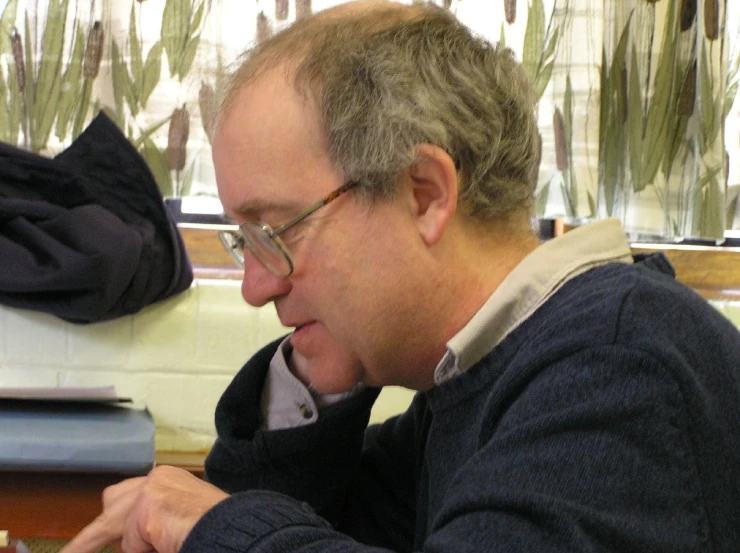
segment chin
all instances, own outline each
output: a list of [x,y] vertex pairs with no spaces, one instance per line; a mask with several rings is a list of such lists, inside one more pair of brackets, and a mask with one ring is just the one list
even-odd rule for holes
[[359,365],[351,362],[347,362],[346,358],[341,358],[322,356],[310,360],[309,371],[310,376],[313,387],[319,392],[326,394],[333,394],[346,392],[352,390],[362,379],[362,373],[359,369]]
[[294,350],[306,359],[308,366],[306,372],[314,388],[319,392],[327,394],[340,393],[351,390],[364,377],[362,365],[356,355],[352,353],[350,349],[341,346],[321,323],[314,323],[305,326],[294,333],[291,339]]

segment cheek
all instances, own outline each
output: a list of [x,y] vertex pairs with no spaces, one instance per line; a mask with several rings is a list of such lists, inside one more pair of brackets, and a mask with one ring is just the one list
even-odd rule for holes
[[372,223],[357,217],[354,221],[359,223],[333,227],[332,232],[324,235],[326,239],[318,240],[301,252],[301,268],[293,274],[294,292],[300,291],[301,297],[310,303],[314,315],[322,321],[331,337],[343,351],[352,352],[373,373],[380,365],[379,360],[386,358],[388,345],[395,343],[394,335],[405,331],[399,327],[404,315],[396,312],[403,302],[409,262],[399,244],[402,237],[393,232],[387,221],[375,229]]
[[301,271],[300,276],[305,278],[306,284],[310,289],[311,297],[324,304],[316,306],[322,308],[326,307],[337,308],[337,303],[345,304],[354,300],[364,273],[370,268],[366,265],[367,255],[354,241],[349,239],[347,233],[332,233],[332,238],[314,242],[305,252],[301,252],[305,271]]

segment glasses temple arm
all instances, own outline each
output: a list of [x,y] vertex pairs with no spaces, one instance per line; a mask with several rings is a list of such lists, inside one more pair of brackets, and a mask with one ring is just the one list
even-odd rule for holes
[[308,209],[294,217],[294,218],[281,225],[275,229],[270,233],[270,237],[278,235],[284,231],[288,228],[298,223],[310,215],[314,212],[328,203],[325,198],[317,202],[308,208]]
[[348,190],[360,183],[357,181],[350,181],[324,198],[323,198],[312,205],[303,212],[299,214],[292,219],[276,228],[270,233],[270,237],[276,236],[283,232],[290,227],[298,223],[313,213],[320,208],[326,205]]

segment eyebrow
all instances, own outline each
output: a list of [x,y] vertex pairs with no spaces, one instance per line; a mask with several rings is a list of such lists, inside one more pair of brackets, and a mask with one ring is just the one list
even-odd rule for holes
[[[301,206],[296,202],[294,203],[281,201],[281,202],[257,198],[248,201],[241,205],[234,211],[234,215],[247,220],[257,221],[266,213],[272,213],[278,215],[284,215],[288,216],[292,214],[297,213],[301,210]],[[224,215],[228,220],[233,220],[225,211]]]

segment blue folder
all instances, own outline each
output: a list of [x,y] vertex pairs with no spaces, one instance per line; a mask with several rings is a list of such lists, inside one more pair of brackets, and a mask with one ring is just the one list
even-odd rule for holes
[[0,470],[10,471],[103,472],[122,473],[128,475],[145,474],[153,468],[155,451],[154,444],[155,425],[148,410],[117,404],[5,400],[0,400]]

